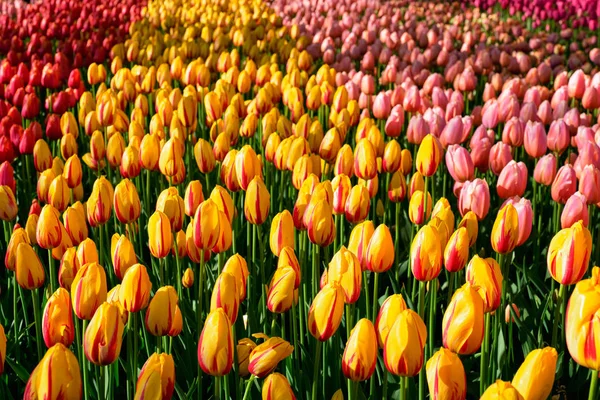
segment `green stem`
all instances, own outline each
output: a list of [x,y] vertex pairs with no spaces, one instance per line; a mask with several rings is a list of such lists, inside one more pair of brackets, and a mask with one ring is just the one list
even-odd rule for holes
[[253,374],[247,382],[246,387],[243,398],[243,400],[247,400],[248,396],[250,392],[251,385],[254,380],[257,377],[254,375]]
[[375,321],[377,316],[378,310],[378,297],[379,275],[381,274],[375,273],[374,274],[374,282],[373,297],[373,301],[372,314],[371,316],[373,320],[374,323]]
[[51,291],[50,295],[54,293],[57,285],[55,281],[56,281],[57,277],[54,270],[54,264],[52,256],[52,250],[48,248],[48,264],[50,279],[50,287]]
[[[83,371],[84,394],[84,399],[87,400],[89,397],[90,390],[89,386],[89,382],[87,377],[88,375],[88,362],[85,356],[82,351],[82,358],[81,356],[82,364],[81,366]],[[88,321],[87,320],[83,320],[82,338],[83,337],[84,337],[87,329]],[[83,346],[83,342],[82,341],[81,346]]]
[[596,393],[597,393],[598,381],[598,371],[594,370],[591,370],[592,374],[589,391],[588,400],[593,400],[597,398]]
[[229,375],[225,375],[223,378],[224,382],[223,383],[224,390],[225,400],[230,400],[230,396],[229,379]]
[[[419,281],[419,300],[418,313],[420,317],[424,320],[424,316],[425,290],[425,282]],[[419,400],[425,400],[425,368],[422,368],[419,374]]]
[[384,368],[383,371],[383,400],[387,400],[388,384],[388,372],[387,368]]
[[43,353],[42,346],[41,323],[40,306],[37,292],[35,289],[31,291],[33,306],[34,314],[36,329],[36,341],[38,356],[38,360],[41,360]]
[[[13,275],[13,316],[14,338],[14,343],[18,345],[18,328],[17,307],[17,293],[19,289],[18,286],[16,278],[16,270]],[[18,356],[19,352],[17,352]]]
[[324,343],[317,339],[317,345],[315,354],[313,374],[312,391],[312,400],[316,400],[318,398],[317,395],[318,380],[320,369],[319,367],[320,363],[321,353],[323,344]]
[[437,295],[437,278],[433,279],[435,280],[430,281],[430,298],[429,321],[428,325],[429,333],[428,331],[429,356],[432,357],[433,353],[435,341],[434,342],[435,334],[436,311]]
[[485,330],[482,348],[480,360],[480,397],[486,389],[487,385],[487,370],[488,364],[487,360],[488,356],[490,335],[490,313],[485,313]]
[[217,376],[216,378],[215,376],[215,384],[214,388],[215,396],[214,398],[217,400],[221,399],[221,380],[222,378]]
[[561,319],[561,308],[563,300],[565,296],[566,285],[561,284],[557,299],[556,299],[553,325],[552,338],[552,347],[556,349],[558,336],[558,326]]

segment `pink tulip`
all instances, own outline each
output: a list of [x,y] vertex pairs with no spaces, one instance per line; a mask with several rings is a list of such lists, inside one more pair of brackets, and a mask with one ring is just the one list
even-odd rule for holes
[[501,208],[510,203],[514,206],[517,212],[518,216],[518,227],[519,233],[517,242],[517,246],[520,246],[525,243],[531,234],[533,217],[533,212],[531,202],[527,199],[516,196],[509,198],[502,204]]
[[473,179],[474,175],[474,166],[470,155],[466,148],[456,144],[454,145],[450,145],[447,150],[445,156],[446,165],[450,174],[455,181],[462,182]]
[[547,141],[547,145],[550,150],[556,153],[561,154],[567,149],[570,143],[570,137],[569,130],[566,124],[563,119],[559,119],[552,122],[548,131]]
[[573,165],[578,177],[581,172],[586,165],[593,165],[600,169],[600,147],[593,142],[585,141],[579,144],[578,149],[579,153],[576,160]]
[[569,97],[574,98],[581,99],[584,94],[586,85],[585,82],[585,75],[582,70],[578,70],[573,73],[573,75],[569,78],[567,88]]
[[557,168],[557,162],[556,157],[552,154],[547,154],[539,159],[535,167],[534,172],[534,178],[537,183],[547,186],[550,186],[553,182],[556,174]]
[[526,126],[524,133],[524,146],[526,151],[528,155],[534,158],[538,158],[545,154],[547,147],[547,139],[544,127],[540,122],[533,122],[529,121]]
[[404,108],[407,112],[413,113],[419,111],[421,104],[421,97],[417,86],[413,86],[408,89],[405,95],[403,104]]
[[404,112],[401,105],[397,105],[393,107],[385,125],[385,134],[390,137],[394,138],[400,136],[404,123]]
[[587,110],[592,110],[596,109],[600,107],[600,94],[596,86],[588,86],[585,91],[581,102],[583,107]]
[[428,133],[429,128],[427,123],[421,115],[413,116],[409,122],[406,135],[409,143],[419,145],[423,139]]
[[522,196],[526,190],[527,184],[528,173],[526,165],[522,162],[516,162],[512,160],[505,166],[498,177],[497,186],[497,192],[500,198],[506,199],[510,197],[518,196]]
[[563,229],[571,227],[575,223],[579,221],[583,222],[584,226],[588,227],[589,219],[587,201],[585,196],[579,192],[575,192],[567,201],[562,212],[561,217],[561,228]]
[[441,133],[440,137],[440,141],[443,147],[446,148],[450,145],[460,144],[463,137],[463,121],[460,116],[456,116],[449,121]]
[[552,184],[551,191],[552,199],[556,202],[563,204],[574,194],[577,189],[577,177],[574,168],[570,165],[565,165],[559,169]]
[[483,111],[482,120],[483,126],[489,129],[494,129],[497,125],[499,121],[498,110],[498,103],[495,99],[485,104]]
[[537,114],[538,118],[542,124],[547,125],[551,122],[553,117],[552,113],[552,109],[550,104],[548,100],[546,100],[542,102],[538,108],[538,110]]
[[584,167],[580,174],[579,179],[579,192],[584,195],[587,200],[587,204],[595,204],[600,202],[600,170],[591,164]]
[[381,92],[375,97],[375,101],[373,103],[372,111],[375,118],[382,120],[387,119],[390,114],[391,110],[391,105],[389,96],[385,92]]
[[507,121],[504,127],[502,135],[502,141],[507,144],[513,147],[518,147],[522,146],[524,139],[524,135],[525,123],[518,118],[514,117]]
[[491,170],[495,175],[499,175],[506,165],[512,160],[511,147],[503,142],[498,142],[492,146],[490,150],[489,161],[489,166]]
[[462,216],[463,216],[469,211],[473,211],[479,220],[483,220],[486,216],[489,210],[490,204],[490,194],[488,185],[486,181],[478,178],[472,181],[465,181],[460,192],[458,207]]

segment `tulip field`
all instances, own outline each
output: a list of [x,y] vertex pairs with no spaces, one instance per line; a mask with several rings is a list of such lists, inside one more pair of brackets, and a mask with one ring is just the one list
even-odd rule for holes
[[5,268],[0,268],[0,400],[216,399],[309,400],[543,400],[600,399],[600,58],[599,1],[500,0],[426,1],[394,0],[39,0],[30,2],[0,0],[0,252]]

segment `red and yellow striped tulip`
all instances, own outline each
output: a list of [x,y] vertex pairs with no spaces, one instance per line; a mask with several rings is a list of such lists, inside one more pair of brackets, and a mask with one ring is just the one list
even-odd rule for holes
[[205,321],[198,343],[198,361],[200,366],[205,373],[210,375],[219,377],[228,374],[232,367],[234,355],[233,341],[231,324],[225,312],[222,308],[217,308],[209,313]]
[[269,375],[265,380],[262,387],[262,395],[261,393],[262,400],[296,400],[295,396],[286,377],[279,373],[274,372]]
[[90,320],[93,316],[99,306],[106,301],[107,295],[107,290],[106,275],[104,269],[97,263],[89,263],[80,267],[71,285],[71,299],[74,312],[79,319],[86,320]]
[[366,266],[368,270],[377,273],[382,273],[388,271],[393,265],[395,254],[393,241],[388,227],[384,224],[380,224],[375,230],[369,242],[367,249],[366,257],[367,259]]
[[285,247],[295,248],[295,230],[292,216],[288,210],[284,210],[276,215],[271,222],[270,235],[270,247],[272,252],[275,256],[279,257],[281,250]]
[[308,328],[313,337],[320,341],[327,341],[337,331],[343,314],[345,295],[341,286],[337,283],[333,282],[328,284],[318,292],[313,301],[309,310],[308,317]]
[[138,376],[136,387],[135,400],[142,400],[153,396],[157,396],[162,400],[171,400],[175,386],[175,367],[173,358],[170,354],[164,353],[153,353],[144,364]]
[[44,268],[37,254],[31,246],[26,242],[20,242],[17,246],[16,252],[15,269],[17,283],[24,289],[31,290],[39,288],[43,286],[45,281],[45,273]]
[[174,322],[176,310],[178,303],[178,298],[176,290],[171,286],[163,286],[157,290],[154,296],[150,302],[146,311],[145,318],[145,325],[147,330],[154,336],[164,336],[168,334],[172,327]]
[[213,287],[211,299],[210,310],[213,311],[221,307],[228,317],[231,323],[235,323],[237,317],[239,305],[238,293],[239,293],[237,286],[238,282],[235,276],[227,272],[222,272],[217,278]]
[[363,271],[367,269],[367,249],[375,230],[374,225],[372,221],[365,221],[356,225],[351,232],[348,246],[348,250],[355,254],[361,265]]
[[506,204],[498,213],[492,229],[491,238],[491,243],[495,252],[502,254],[506,254],[513,251],[517,244],[519,232],[519,227],[518,214],[515,208],[512,204]]
[[162,191],[158,197],[156,204],[156,210],[160,211],[166,215],[170,222],[171,228],[174,233],[182,229],[185,209],[184,202],[180,196],[176,187],[172,186]]
[[458,354],[466,355],[475,353],[481,346],[484,334],[484,301],[476,289],[468,283],[455,291],[444,315],[442,323],[443,331],[443,343],[446,348]]
[[248,183],[246,190],[246,194],[244,202],[244,213],[248,222],[255,225],[260,225],[266,221],[270,210],[270,194],[265,184],[260,176],[256,176]]
[[124,224],[128,224],[135,221],[139,218],[141,211],[141,204],[137,190],[134,184],[128,179],[124,179],[115,187],[114,194],[114,203],[115,213],[120,222]]
[[415,164],[418,171],[425,177],[429,177],[434,175],[442,159],[443,153],[443,149],[441,144],[437,138],[432,134],[428,134],[422,141],[418,149]]
[[395,321],[391,326],[383,347],[383,357],[386,369],[395,375],[412,377],[418,374],[423,366],[424,358],[424,349],[427,338],[427,329],[423,321],[419,315],[410,309],[405,309],[399,313]]
[[484,312],[487,313],[494,311],[500,306],[501,300],[503,278],[499,264],[492,258],[482,259],[479,255],[475,255],[468,264],[466,272],[466,281],[470,284],[478,291],[484,302]]
[[420,281],[430,281],[436,278],[441,271],[443,256],[438,233],[435,227],[424,225],[418,232],[413,241],[410,249],[411,265],[412,272],[415,278]]
[[119,296],[119,301],[123,308],[129,312],[137,312],[147,307],[150,299],[150,293],[152,286],[148,273],[145,266],[141,264],[133,264],[125,273],[120,287]]
[[39,399],[47,399],[51,400],[64,399],[80,399],[82,396],[82,382],[80,372],[80,368],[76,356],[66,347],[59,343],[49,349],[31,374],[26,386],[23,398],[28,400]]
[[167,216],[160,211],[155,211],[150,217],[148,221],[148,238],[149,248],[152,255],[157,258],[163,258],[167,256],[171,250],[173,241],[173,233],[170,222]]
[[522,395],[524,400],[547,399],[551,393],[553,387],[558,356],[557,350],[551,347],[544,347],[546,348],[534,350],[528,354],[514,376],[512,382],[513,387]]
[[237,344],[238,366],[238,372],[241,377],[244,377],[249,375],[248,367],[249,363],[250,353],[258,346],[250,338],[244,338],[239,340]]
[[111,364],[117,360],[120,354],[123,336],[124,325],[121,314],[120,308],[115,304],[104,302],[96,311],[87,328],[84,335],[83,346],[85,355],[88,360],[94,364],[102,366]]
[[463,364],[458,356],[451,351],[442,347],[427,361],[426,368],[426,374],[431,400],[464,400],[466,397],[466,377]]
[[353,253],[342,246],[338,252],[333,257],[327,270],[327,282],[337,282],[343,289],[345,296],[345,304],[352,304],[357,301],[361,293],[362,271],[358,258]]
[[592,238],[588,229],[583,225],[582,221],[578,221],[570,227],[561,230],[552,238],[548,250],[547,261],[548,269],[552,277],[559,283],[565,285],[570,285],[579,282],[586,273],[588,269],[592,248]]
[[279,362],[291,355],[295,348],[290,343],[279,337],[271,337],[253,349],[249,357],[248,371],[259,378],[263,378],[270,374],[277,366]]
[[67,347],[71,345],[75,337],[75,330],[69,292],[63,288],[58,288],[47,301],[43,314],[42,321],[42,331],[44,342],[48,348],[60,343]]
[[363,381],[370,378],[376,367],[378,351],[375,328],[370,320],[364,318],[359,320],[352,330],[345,347],[342,359],[342,370],[347,379],[354,381]]
[[58,209],[47,203],[42,209],[37,226],[36,239],[39,246],[45,249],[52,249],[59,246],[62,240],[62,232]]

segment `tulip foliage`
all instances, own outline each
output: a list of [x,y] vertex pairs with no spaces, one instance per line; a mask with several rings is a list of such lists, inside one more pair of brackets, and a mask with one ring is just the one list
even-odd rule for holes
[[0,274],[0,399],[86,399],[417,399],[421,400],[598,398],[600,365],[600,185],[600,52],[597,41],[598,15],[594,2],[506,1],[419,1],[106,0],[101,2],[50,0],[41,3],[0,2],[0,252],[5,265]]

